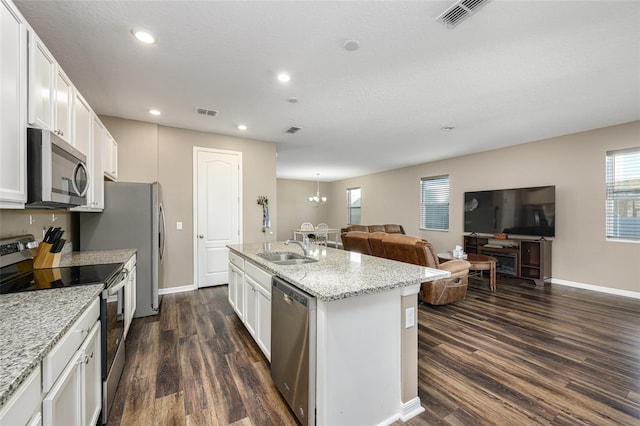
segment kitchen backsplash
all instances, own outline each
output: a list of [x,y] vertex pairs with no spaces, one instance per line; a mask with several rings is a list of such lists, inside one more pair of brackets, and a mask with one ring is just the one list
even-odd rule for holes
[[20,235],[29,234],[33,234],[37,241],[41,241],[43,237],[43,229],[46,230],[49,226],[60,227],[65,230],[65,237],[69,243],[65,244],[64,253],[72,249],[71,241],[73,241],[73,230],[71,224],[71,212],[67,211],[37,210],[10,210],[0,209],[0,238],[10,237]]

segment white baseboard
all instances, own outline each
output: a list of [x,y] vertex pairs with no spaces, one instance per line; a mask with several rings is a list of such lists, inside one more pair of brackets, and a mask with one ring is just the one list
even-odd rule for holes
[[178,293],[193,291],[197,289],[195,285],[192,284],[190,285],[173,287],[161,289],[159,289],[159,295],[173,294]]
[[606,293],[628,297],[638,299],[640,299],[640,292],[636,292],[612,288],[581,283],[565,280],[554,278],[552,278],[550,283],[589,290]]
[[415,398],[405,403],[402,403],[401,406],[400,419],[405,422],[421,413],[425,411],[424,407],[421,406],[421,402],[419,397],[415,397]]

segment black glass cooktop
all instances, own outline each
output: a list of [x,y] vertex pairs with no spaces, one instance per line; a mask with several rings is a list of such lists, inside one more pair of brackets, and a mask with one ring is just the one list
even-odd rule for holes
[[120,263],[76,266],[46,269],[40,269],[34,270],[32,260],[27,260],[2,269],[0,279],[0,294],[5,294],[29,291],[41,290],[93,284],[106,283],[122,269],[123,265]]

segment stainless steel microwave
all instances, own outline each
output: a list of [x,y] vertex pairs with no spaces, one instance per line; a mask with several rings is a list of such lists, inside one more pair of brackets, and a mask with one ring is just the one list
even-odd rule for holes
[[28,198],[26,208],[35,208],[65,209],[86,204],[86,196],[90,182],[90,176],[86,164],[86,156],[51,131],[34,128],[27,128],[27,169],[28,177],[27,182]]

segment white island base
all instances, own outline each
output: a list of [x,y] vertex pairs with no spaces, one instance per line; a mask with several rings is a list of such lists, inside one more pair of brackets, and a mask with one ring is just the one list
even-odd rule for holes
[[[420,285],[391,289],[391,290],[333,301],[317,301],[317,328],[316,425],[387,425],[399,420],[405,421],[424,411],[417,393],[417,295]],[[407,328],[406,317],[410,316],[413,307],[413,325]]]
[[[312,262],[299,265],[278,265],[264,259],[265,252],[272,254],[290,251],[292,247],[277,243],[230,245],[229,300],[266,356],[271,361],[271,286],[270,277],[274,275],[316,298],[315,321],[315,338],[309,341],[310,375],[310,410],[315,407],[315,425],[322,426],[388,425],[398,420],[406,421],[424,411],[418,396],[418,320],[417,296],[421,283],[448,277],[450,272],[329,248],[316,248],[310,255]],[[256,303],[254,294],[258,294],[266,303]]]

